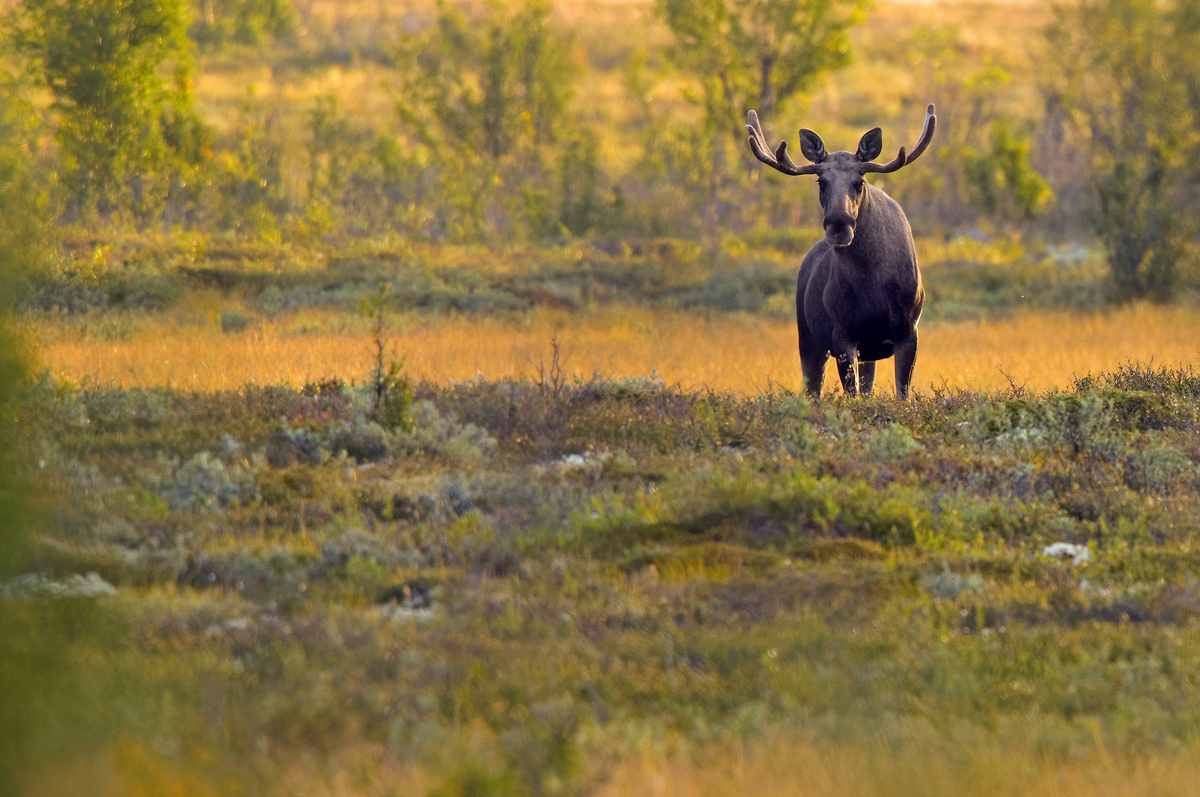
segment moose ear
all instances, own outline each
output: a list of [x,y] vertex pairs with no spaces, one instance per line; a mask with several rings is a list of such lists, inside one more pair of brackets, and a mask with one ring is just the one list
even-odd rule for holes
[[799,130],[800,138],[800,143],[801,151],[805,158],[814,163],[820,163],[824,161],[826,154],[825,148],[822,139],[813,131],[806,129]]
[[882,153],[882,133],[880,128],[876,127],[864,134],[859,143],[856,155],[857,160],[861,162],[868,162],[872,161]]
[[870,130],[862,136],[859,143],[856,155],[857,160],[861,162],[869,162],[875,159],[882,151],[882,133],[881,128],[877,127]]

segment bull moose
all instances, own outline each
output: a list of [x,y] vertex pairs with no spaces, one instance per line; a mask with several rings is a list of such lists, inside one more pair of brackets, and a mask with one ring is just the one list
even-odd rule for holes
[[896,396],[907,399],[914,368],[918,341],[917,326],[925,298],[910,226],[902,208],[883,191],[864,182],[864,174],[892,173],[917,159],[931,143],[936,125],[935,107],[929,104],[921,136],[909,153],[902,146],[897,157],[885,164],[872,162],[882,151],[882,131],[877,126],[862,136],[856,152],[827,152],[820,137],[809,129],[800,129],[800,150],[810,164],[798,166],[788,157],[786,140],[771,153],[755,111],[748,112],[749,144],[758,160],[787,175],[817,175],[825,235],[812,246],[801,264],[797,282],[796,307],[801,366],[807,393],[820,396],[827,358],[834,355],[845,393],[852,396],[872,393],[876,361],[895,356]]

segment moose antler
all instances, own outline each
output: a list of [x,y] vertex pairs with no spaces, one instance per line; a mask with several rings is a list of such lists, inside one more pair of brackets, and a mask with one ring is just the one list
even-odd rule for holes
[[922,132],[916,144],[911,151],[906,154],[905,148],[901,147],[896,158],[885,164],[865,163],[860,166],[861,173],[891,173],[916,160],[931,143],[936,127],[935,105],[929,103]]
[[790,158],[787,152],[787,142],[782,140],[773,154],[769,149],[756,112],[752,109],[748,114],[748,122],[745,127],[750,133],[749,144],[756,157],[762,162],[785,174],[794,176],[816,174],[820,172],[820,164],[797,166]]

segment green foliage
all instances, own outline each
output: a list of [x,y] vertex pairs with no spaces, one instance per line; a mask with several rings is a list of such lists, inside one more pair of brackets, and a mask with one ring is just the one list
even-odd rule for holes
[[795,277],[792,269],[765,262],[743,262],[731,267],[716,267],[702,284],[683,288],[676,293],[676,300],[681,308],[709,308],[727,311],[739,311],[774,314],[772,300],[781,297],[784,317],[789,317],[794,313]]
[[[192,37],[201,44],[203,125],[193,105],[193,65],[183,27],[184,0],[161,4],[38,0],[6,14],[4,42],[23,79],[5,81],[33,166],[30,190],[72,235],[95,234],[97,221],[134,222],[141,231],[184,229],[282,249],[396,236],[421,241],[486,242],[496,248],[594,238],[610,251],[633,250],[662,235],[703,242],[712,250],[730,232],[755,251],[771,240],[788,254],[803,254],[816,237],[813,196],[751,163],[740,124],[752,104],[782,125],[799,114],[834,144],[879,123],[892,143],[905,143],[918,109],[929,99],[939,107],[939,135],[919,168],[876,180],[904,206],[917,232],[1003,234],[1098,236],[1114,265],[1112,296],[1185,294],[1195,280],[1181,254],[1192,245],[1190,201],[1188,168],[1196,160],[1191,43],[1197,37],[1189,0],[1160,5],[1091,3],[1078,22],[1064,9],[1043,53],[1034,42],[1041,22],[1003,23],[1021,36],[975,37],[971,21],[992,11],[957,9],[939,17],[867,12],[859,0],[810,0],[758,5],[737,0],[668,0],[631,12],[629,36],[607,36],[615,9],[555,14],[545,2],[473,6],[453,4],[365,21],[357,7],[294,8],[285,0],[192,0]],[[38,306],[86,309],[111,301],[106,285],[80,278],[69,290],[43,292]],[[1082,293],[1064,285],[1053,301],[1094,307],[1099,296],[1091,283]],[[238,105],[230,86],[261,86],[268,70],[271,89]],[[177,300],[148,283],[132,295],[150,303]],[[981,310],[964,302],[948,314],[970,316]],[[397,108],[391,124],[377,112],[387,103]],[[774,314],[784,314],[782,295],[770,297]],[[591,288],[568,300],[591,303]],[[840,76],[816,93],[823,75]]]
[[269,239],[278,233],[278,219],[288,211],[291,204],[286,194],[284,183],[284,166],[286,155],[282,140],[279,110],[256,101],[251,89],[240,106],[235,125],[236,152],[223,152],[214,166],[214,182],[219,198],[215,205],[215,222],[220,229],[244,229],[252,238]]
[[776,106],[808,91],[820,76],[850,61],[850,29],[864,20],[866,0],[787,0],[767,4],[753,0],[657,0],[656,9],[674,36],[671,59],[701,82],[706,119],[711,131],[736,132],[740,141],[745,114],[752,109],[769,118]]
[[31,0],[17,11],[17,45],[53,96],[56,138],[61,149],[62,179],[69,211],[79,217],[94,211],[106,218],[130,209],[140,218],[156,217],[174,202],[173,213],[181,213],[187,202],[184,189],[208,154],[208,135],[191,102],[191,53],[185,30],[186,4],[181,0]]
[[188,32],[191,37],[203,46],[218,47],[228,42],[250,45],[258,44],[267,39],[287,36],[294,33],[297,25],[297,16],[291,0],[190,0],[193,11],[193,21]]
[[655,186],[654,209],[667,216],[654,215],[649,220],[657,230],[679,234],[673,228],[658,225],[681,223],[675,216],[686,214],[696,230],[710,229],[715,218],[740,219],[748,204],[774,199],[772,181],[755,179],[763,172],[745,167],[753,158],[745,144],[744,124],[748,110],[756,109],[769,123],[777,106],[810,94],[822,76],[849,63],[851,55],[850,30],[865,19],[866,0],[792,0],[764,3],[753,0],[657,0],[654,9],[673,34],[673,42],[667,54],[673,64],[691,80],[683,97],[702,112],[704,125],[674,123],[649,102],[642,65],[635,63],[630,82],[643,108],[645,154],[641,168],[652,183],[660,180],[672,185],[672,192]]
[[1196,122],[1200,109],[1194,87],[1200,79],[1192,54],[1200,37],[1200,7],[1192,0],[1170,2],[1095,0],[1080,5],[1060,8],[1046,36],[1061,69],[1061,78],[1046,90],[1052,107],[1082,128],[1072,143],[1083,150],[1083,164],[1092,174],[1090,185],[1093,194],[1092,225],[1107,250],[1114,295],[1121,300],[1142,296],[1166,299],[1175,288],[1176,270],[1194,226],[1188,221],[1194,204],[1193,185],[1200,142]]
[[11,326],[11,313],[21,305],[32,284],[42,278],[48,269],[50,234],[46,212],[36,187],[30,155],[24,143],[27,131],[22,123],[22,109],[12,93],[6,91],[0,99],[0,579],[10,573],[23,553],[26,517],[21,476],[22,433],[35,426],[29,419],[22,426],[15,401],[26,375],[25,344]]
[[411,455],[427,455],[464,465],[482,465],[496,451],[497,441],[484,429],[471,423],[460,424],[452,413],[444,417],[431,401],[422,400],[415,403],[408,433],[398,436],[395,446],[396,450]]
[[[612,251],[633,250],[662,235],[704,241],[711,250],[729,232],[756,250],[769,239],[801,255],[817,236],[812,195],[750,163],[741,124],[750,105],[782,123],[799,113],[835,143],[878,123],[895,146],[927,99],[939,105],[940,131],[920,168],[876,179],[905,207],[918,233],[1010,230],[1074,238],[1091,231],[1077,223],[1090,219],[1108,251],[1127,266],[1114,272],[1112,295],[1167,295],[1195,281],[1177,257],[1190,243],[1189,213],[1171,214],[1169,208],[1188,206],[1186,165],[1195,161],[1188,57],[1192,29],[1186,1],[1150,13],[1137,4],[1109,28],[1084,35],[1085,23],[1050,32],[1056,70],[1030,58],[1033,36],[979,39],[969,29],[923,15],[867,14],[859,0],[807,0],[763,5],[731,0],[667,1],[633,12],[629,38],[605,35],[612,9],[557,15],[544,3],[442,7],[361,24],[358,9],[300,9],[278,0],[194,0],[191,35],[202,43],[204,125],[193,108],[189,44],[181,32],[182,0],[146,7],[114,4],[38,0],[5,16],[6,42],[29,68],[5,88],[22,101],[20,124],[34,165],[31,189],[73,234],[94,234],[96,221],[134,222],[143,231],[180,228],[284,249],[398,235],[417,241],[487,242],[495,248],[593,238]],[[86,309],[110,300],[106,286],[80,280],[66,292],[46,292],[40,305]],[[1140,47],[1112,36],[1127,26],[1135,39],[1167,42],[1142,79],[1136,72]],[[231,102],[230,85],[260,85],[269,69],[269,94]],[[1097,292],[1091,284],[1082,295],[1065,287],[1055,300],[1093,306]],[[1127,109],[1113,97],[1116,83],[1146,87]],[[1127,117],[1146,145],[1112,135]],[[391,125],[377,111],[388,102],[397,109]],[[774,314],[784,314],[782,295],[770,297]],[[814,93],[824,74],[842,78]],[[950,314],[972,315],[977,308],[958,306]]]
[[870,441],[869,448],[872,457],[880,461],[885,461],[902,459],[923,448],[906,427],[893,423],[873,434]]
[[385,363],[387,346],[384,310],[384,303],[391,289],[390,283],[382,283],[374,297],[363,300],[362,312],[373,319],[373,341],[375,353],[375,363],[369,378],[369,385],[372,396],[372,417],[388,430],[409,431],[413,427],[410,414],[413,398],[411,382],[403,375],[403,364],[394,360]]
[[401,56],[414,70],[413,98],[429,108],[448,136],[444,143],[477,168],[488,170],[503,158],[553,140],[571,94],[571,71],[568,63],[569,37],[553,25],[548,4],[529,2],[510,15],[499,9],[490,10],[484,19],[471,21],[445,2],[439,5],[438,21],[426,40],[411,43]]
[[568,142],[559,158],[558,171],[560,186],[559,192],[560,200],[559,223],[573,236],[582,236],[604,221],[607,209],[600,194],[602,180],[599,162],[599,141],[596,135],[586,131]]
[[1081,391],[1095,389],[1099,387],[1111,387],[1144,395],[1160,397],[1164,399],[1176,395],[1192,398],[1200,397],[1200,375],[1192,368],[1174,368],[1133,363],[1128,362],[1114,371],[1098,375],[1087,375],[1076,380],[1075,389]]
[[349,155],[347,151],[351,143],[348,139],[349,123],[338,111],[336,96],[331,96],[318,99],[309,116],[309,131],[310,135],[309,152],[310,167],[309,192],[313,197],[325,193],[336,196],[345,181]]
[[1159,150],[1152,150],[1142,158],[1121,156],[1095,179],[1096,207],[1091,221],[1107,252],[1113,291],[1117,299],[1129,299],[1148,295],[1161,300],[1169,298],[1175,288],[1177,263],[1185,254],[1178,205],[1170,195],[1168,167]]
[[1053,193],[1044,178],[1033,169],[1030,163],[1030,143],[1027,137],[1015,135],[1004,122],[995,122],[991,129],[990,146],[984,153],[967,148],[963,153],[963,169],[974,202],[979,209],[990,216],[1028,222],[1052,199]]
[[[350,222],[345,215],[325,219],[333,228],[328,237],[317,237],[315,221],[302,240],[296,222],[256,205],[263,215],[231,214],[238,224],[229,237],[214,238],[198,233],[128,235],[108,245],[81,234],[63,237],[54,258],[43,256],[28,278],[32,290],[21,294],[18,307],[38,315],[67,313],[85,337],[104,340],[125,338],[144,320],[146,311],[187,312],[194,302],[221,298],[220,325],[230,333],[252,328],[265,318],[306,323],[301,316],[311,307],[359,312],[363,300],[374,298],[382,279],[393,286],[385,301],[388,312],[428,315],[504,316],[537,307],[572,310],[603,307],[693,308],[698,312],[745,312],[776,319],[793,319],[795,271],[809,241],[800,249],[793,235],[727,236],[721,251],[706,251],[684,240],[620,243],[602,240],[489,253],[486,263],[467,247],[399,243],[393,238],[361,240],[347,248],[331,242]],[[965,236],[943,241],[921,241],[922,270],[937,299],[927,304],[927,318],[961,320],[1040,307],[1100,311],[1108,302],[1107,271],[1101,255],[1078,246],[1022,245],[1014,235],[986,240]],[[545,208],[552,224],[554,210]]]
[[169,477],[156,488],[171,508],[177,510],[188,510],[201,514],[214,513],[250,502],[258,498],[258,490],[254,480],[254,468],[247,463],[228,466],[220,459],[206,451],[198,454],[188,461],[175,467],[168,467]]
[[[396,58],[406,80],[398,99],[398,112],[413,145],[423,148],[426,157],[445,177],[438,215],[445,235],[476,237],[496,231],[492,217],[511,211],[501,200],[506,196],[517,199],[523,188],[534,231],[544,235],[550,231],[541,200],[529,201],[550,186],[546,154],[558,144],[571,120],[567,109],[574,92],[576,69],[570,57],[573,38],[554,21],[550,5],[540,0],[529,0],[511,12],[491,5],[481,18],[471,19],[448,3],[439,2],[437,23],[425,33],[405,39]],[[595,191],[595,154],[584,143],[582,171],[576,176],[573,162],[563,161],[560,224],[582,232],[592,220],[589,204]],[[563,158],[571,157],[573,146],[563,148]]]
[[51,269],[49,246],[52,236],[46,197],[38,183],[27,143],[30,132],[28,125],[28,110],[18,98],[12,86],[6,86],[0,99],[0,319],[22,304],[31,286],[44,280]]
[[1001,226],[1026,226],[1053,200],[1054,191],[1032,160],[1033,140],[1038,128],[1011,112],[1012,97],[1020,88],[1014,78],[1015,67],[988,55],[980,56],[964,41],[962,32],[948,27],[927,27],[921,24],[902,40],[906,65],[928,86],[920,97],[936,104],[939,122],[934,146],[922,158],[923,168],[906,171],[896,187],[895,196],[915,219],[926,219],[940,227],[979,221]]

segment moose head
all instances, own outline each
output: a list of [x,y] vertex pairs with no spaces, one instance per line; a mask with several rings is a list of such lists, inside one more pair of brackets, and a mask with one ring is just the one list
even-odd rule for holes
[[932,140],[936,124],[934,105],[929,104],[922,132],[915,146],[908,152],[901,146],[897,157],[884,165],[873,161],[882,151],[882,131],[877,126],[863,135],[855,153],[842,151],[827,153],[822,139],[810,129],[799,130],[801,153],[812,163],[798,166],[788,156],[786,141],[781,141],[774,153],[770,151],[755,111],[750,111],[746,127],[750,134],[749,145],[760,161],[787,175],[817,175],[821,204],[824,211],[823,225],[826,239],[832,247],[848,247],[853,241],[865,190],[864,175],[871,173],[891,173],[916,160],[925,150]]

